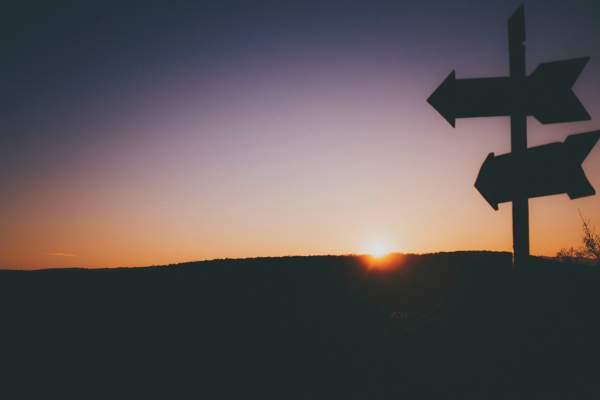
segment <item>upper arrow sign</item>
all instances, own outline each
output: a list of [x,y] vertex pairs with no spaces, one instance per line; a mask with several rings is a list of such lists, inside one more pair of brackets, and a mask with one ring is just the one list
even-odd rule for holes
[[517,154],[512,153],[496,156],[492,152],[488,155],[481,168],[475,184],[476,188],[494,209],[498,210],[498,203],[509,201],[519,197],[535,197],[563,193],[567,193],[571,199],[594,195],[595,191],[587,179],[581,165],[600,137],[600,131],[577,134],[568,136],[564,143],[557,142],[530,148],[526,152]]
[[454,70],[448,76],[427,100],[454,128],[456,118],[462,118],[492,116],[505,116],[517,113],[522,113],[533,116],[542,123],[572,122],[591,119],[589,115],[574,93],[571,88],[589,59],[588,57],[572,59],[540,64],[532,74],[523,80],[504,77],[465,79],[456,79]]

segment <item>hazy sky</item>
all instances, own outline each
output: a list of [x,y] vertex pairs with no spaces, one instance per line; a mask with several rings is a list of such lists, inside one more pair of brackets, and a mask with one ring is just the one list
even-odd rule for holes
[[[18,2],[3,9],[0,24],[2,50],[0,106],[0,267],[95,266],[150,265],[211,258],[369,252],[373,245],[408,253],[468,249],[512,250],[510,203],[495,212],[472,185],[487,154],[510,151],[509,118],[461,119],[454,130],[425,100],[453,68],[458,78],[507,75],[508,66],[506,21],[521,1],[322,1],[221,1],[128,2]],[[600,129],[600,12],[597,0],[559,1],[525,1],[528,72],[541,62],[584,56],[592,56],[574,89],[592,117],[591,122],[543,125],[529,118],[529,145],[563,140],[568,134]],[[572,201],[563,195],[530,200],[531,252],[552,255],[561,247],[580,244],[579,210],[600,227],[600,197]],[[590,181],[600,191],[600,148],[595,148],[583,165]]]

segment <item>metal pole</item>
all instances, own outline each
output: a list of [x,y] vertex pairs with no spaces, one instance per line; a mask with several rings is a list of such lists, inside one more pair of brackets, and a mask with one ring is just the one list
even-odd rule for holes
[[[510,76],[516,91],[513,111],[511,115],[511,152],[518,157],[527,151],[527,125],[526,116],[520,103],[525,100],[518,89],[524,88],[526,75],[525,66],[525,31],[524,10],[522,5],[510,18],[508,22],[509,51]],[[528,199],[526,195],[520,195],[512,201],[514,265],[523,266],[529,258],[529,220]]]

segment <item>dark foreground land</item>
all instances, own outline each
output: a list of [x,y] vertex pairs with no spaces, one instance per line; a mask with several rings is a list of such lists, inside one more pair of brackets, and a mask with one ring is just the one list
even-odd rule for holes
[[0,355],[1,375],[0,398],[82,398],[163,398],[398,399],[438,398],[443,399],[600,398],[600,267],[566,265],[539,260],[526,270],[512,269],[510,253],[451,253],[396,258],[397,269],[375,270],[365,268],[366,259],[357,257],[300,257],[212,261],[139,269],[99,270],[53,270],[33,272],[0,271]]

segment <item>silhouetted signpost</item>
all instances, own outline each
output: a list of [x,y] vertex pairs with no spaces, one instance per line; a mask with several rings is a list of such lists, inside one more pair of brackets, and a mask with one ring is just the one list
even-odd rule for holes
[[582,162],[600,137],[600,131],[571,135],[562,143],[553,143],[528,149],[526,120],[527,116],[533,116],[543,124],[587,120],[591,118],[571,88],[589,59],[585,57],[540,64],[531,75],[527,76],[525,65],[525,29],[524,10],[522,5],[508,20],[509,58],[509,77],[465,79],[456,79],[454,70],[449,75],[427,100],[454,128],[456,118],[496,116],[511,116],[511,153],[498,156],[490,153],[481,167],[475,186],[493,208],[498,209],[498,203],[511,201],[513,217],[513,243],[515,264],[523,264],[529,256],[529,232],[528,199],[533,197],[565,193],[572,199],[596,194],[581,168]]

